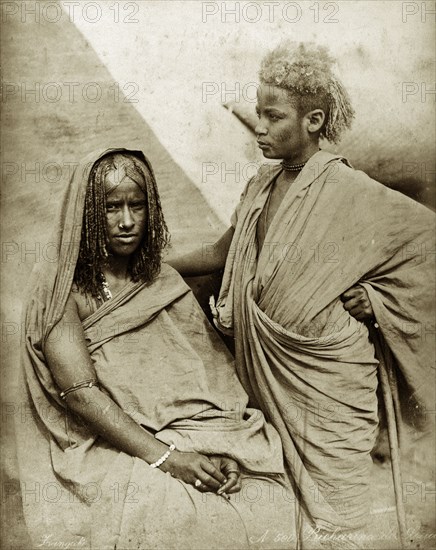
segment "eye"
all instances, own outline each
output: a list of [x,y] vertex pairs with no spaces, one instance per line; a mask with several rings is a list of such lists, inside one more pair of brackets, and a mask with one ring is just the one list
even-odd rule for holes
[[275,121],[276,121],[280,120],[280,117],[276,115],[272,114],[269,115],[270,120]]
[[131,207],[135,209],[136,210],[144,209],[145,207],[145,202],[141,201],[137,202],[132,203]]
[[106,206],[106,211],[109,212],[113,212],[117,210],[118,206],[115,204],[111,203],[107,203]]

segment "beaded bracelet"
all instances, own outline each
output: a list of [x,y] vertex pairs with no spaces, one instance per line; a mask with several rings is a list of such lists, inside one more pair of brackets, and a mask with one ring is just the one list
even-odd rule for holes
[[171,452],[175,450],[176,448],[174,444],[171,444],[166,452],[155,462],[151,464],[150,465],[151,468],[155,468],[159,467],[167,460],[171,453]]

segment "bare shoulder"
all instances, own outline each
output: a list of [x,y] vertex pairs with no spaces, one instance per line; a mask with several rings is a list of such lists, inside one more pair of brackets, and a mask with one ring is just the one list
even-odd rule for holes
[[76,381],[95,377],[95,371],[88,350],[82,324],[81,317],[86,309],[86,301],[85,297],[82,293],[71,291],[66,304],[62,318],[56,328],[47,338],[44,349],[44,353],[47,364],[57,383],[60,388],[67,388],[73,385]]
[[82,321],[94,313],[97,308],[95,301],[80,290],[74,283],[67,303],[67,309],[75,309],[79,317],[80,321]]

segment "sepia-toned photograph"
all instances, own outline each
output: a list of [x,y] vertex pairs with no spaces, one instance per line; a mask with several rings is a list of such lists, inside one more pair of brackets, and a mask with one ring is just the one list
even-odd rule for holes
[[436,135],[435,2],[392,0],[222,0],[0,0],[1,16],[1,408],[1,548],[6,550],[355,550],[436,549],[436,357],[435,182]]

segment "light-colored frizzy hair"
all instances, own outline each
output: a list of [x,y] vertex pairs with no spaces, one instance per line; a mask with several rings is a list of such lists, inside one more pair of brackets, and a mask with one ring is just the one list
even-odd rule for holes
[[303,43],[285,42],[266,55],[261,64],[259,75],[262,84],[280,87],[288,92],[290,101],[301,115],[318,108],[324,111],[326,118],[319,135],[333,143],[337,143],[342,132],[350,127],[354,117],[354,113],[348,93],[333,71],[335,61],[330,55],[327,48],[313,43]]

